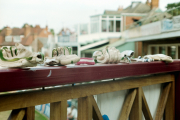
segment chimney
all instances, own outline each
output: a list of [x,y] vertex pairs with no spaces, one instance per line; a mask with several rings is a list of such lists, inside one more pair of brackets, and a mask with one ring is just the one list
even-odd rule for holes
[[147,0],[146,3],[146,5],[151,6],[151,2],[148,1],[150,0]]
[[119,6],[118,11],[122,11],[123,10],[123,6]]
[[45,31],[48,31],[48,27],[47,24],[45,29],[47,30]]
[[151,0],[151,9],[156,8],[160,7],[159,6],[159,0]]
[[31,27],[27,24],[26,23],[24,30],[25,28],[24,33],[24,37],[25,37],[29,35],[31,31]]
[[11,28],[7,26],[5,29],[6,29],[5,35],[7,36],[11,35],[12,31],[12,29]]

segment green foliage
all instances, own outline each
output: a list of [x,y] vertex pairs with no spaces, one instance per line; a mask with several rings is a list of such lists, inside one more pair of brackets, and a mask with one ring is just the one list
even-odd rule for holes
[[172,16],[180,15],[180,2],[176,3],[173,3],[167,4],[166,8],[167,8],[169,14],[174,15]]
[[53,36],[55,34],[54,29],[50,29],[50,31],[52,34]]
[[176,3],[171,3],[166,6],[167,10],[170,9],[175,8],[180,6],[180,2]]

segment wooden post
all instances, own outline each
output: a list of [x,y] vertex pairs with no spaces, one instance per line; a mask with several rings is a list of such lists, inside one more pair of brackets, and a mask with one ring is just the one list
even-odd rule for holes
[[175,81],[170,84],[172,84],[170,89],[167,101],[165,109],[165,120],[175,120]]
[[50,120],[67,120],[67,101],[60,101],[62,102],[58,102],[50,103]]
[[122,110],[120,114],[120,116],[119,120],[127,120],[129,117],[130,112],[134,102],[134,100],[136,96],[137,91],[135,88],[134,90],[130,90],[130,91],[127,96],[123,105]]
[[171,83],[169,83],[166,85],[165,86],[160,97],[160,98],[157,109],[156,114],[155,120],[161,120],[163,116],[164,111],[166,104],[169,93],[171,87]]
[[79,98],[78,101],[78,120],[92,120],[92,113],[93,111],[92,106],[92,102],[90,98],[91,97],[81,97],[83,98]]
[[35,120],[35,106],[31,106],[33,107],[29,107],[25,108],[25,115],[23,120]]
[[141,94],[142,90],[141,92],[140,88],[137,88],[137,92],[133,105],[130,113],[129,120],[141,120],[142,118],[142,92]]

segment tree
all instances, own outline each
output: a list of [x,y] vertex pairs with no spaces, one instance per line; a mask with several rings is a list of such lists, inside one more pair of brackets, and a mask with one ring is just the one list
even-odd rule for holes
[[55,32],[54,34],[54,29],[50,29],[50,31],[54,37]]
[[174,16],[175,15],[180,15],[180,2],[176,3],[173,3],[167,4],[166,8],[167,8],[168,13],[169,13]]
[[[24,28],[27,23],[26,23],[21,27]],[[33,28],[33,25],[29,25],[29,26]]]

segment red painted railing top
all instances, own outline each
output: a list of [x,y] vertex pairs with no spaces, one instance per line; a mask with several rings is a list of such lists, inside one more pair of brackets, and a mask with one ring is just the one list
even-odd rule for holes
[[172,63],[167,64],[163,62],[157,62],[145,63],[139,62],[129,64],[125,63],[113,64],[106,64],[86,65],[88,66],[83,65],[67,66],[69,67],[64,66],[58,67],[37,67],[29,69],[0,69],[0,92],[7,91],[35,88],[40,87],[53,86],[58,85],[75,83],[92,81],[96,81],[105,79],[116,78],[124,77],[137,76],[149,74],[163,73],[167,72],[180,71],[180,60],[176,60]]

